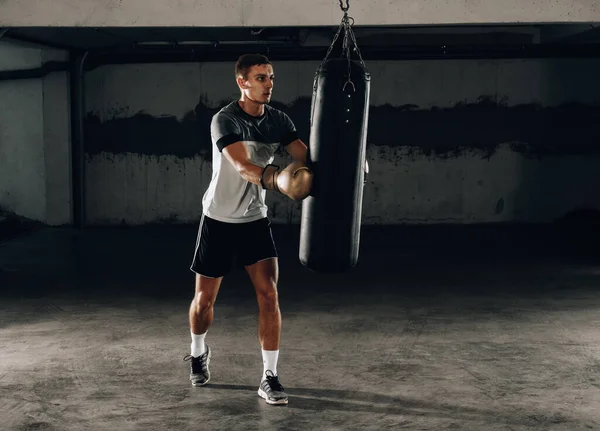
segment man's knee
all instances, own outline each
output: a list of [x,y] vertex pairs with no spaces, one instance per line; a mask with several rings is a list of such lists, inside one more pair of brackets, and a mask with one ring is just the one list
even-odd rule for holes
[[259,289],[257,289],[257,296],[259,304],[261,308],[272,309],[276,309],[278,306],[278,296],[277,287],[275,283],[268,283],[268,285],[263,286]]
[[198,313],[200,313],[211,309],[214,305],[220,283],[220,279],[207,279],[201,276],[198,276],[196,282],[196,288],[193,300],[193,306]]
[[205,311],[211,309],[214,305],[216,298],[208,294],[207,292],[197,291],[195,295],[193,300],[194,306],[198,312]]

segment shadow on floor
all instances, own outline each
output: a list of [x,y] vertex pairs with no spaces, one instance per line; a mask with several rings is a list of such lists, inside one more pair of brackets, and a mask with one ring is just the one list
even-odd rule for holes
[[[359,391],[297,387],[285,387],[290,399],[287,408],[318,412],[346,412],[403,416],[407,418],[423,416],[460,421],[464,423],[473,422],[488,422],[492,420],[497,424],[520,426],[554,426],[563,422],[569,422],[568,418],[559,416],[555,414],[549,415],[542,410],[538,411],[529,407],[520,409],[516,407],[509,415],[504,407],[496,409],[461,405],[459,401],[444,403],[433,402],[404,396],[388,396],[369,392]],[[225,384],[210,384],[198,390],[241,391],[252,393],[257,391],[257,386]],[[257,405],[258,410],[263,408],[263,402],[257,397],[259,401]]]

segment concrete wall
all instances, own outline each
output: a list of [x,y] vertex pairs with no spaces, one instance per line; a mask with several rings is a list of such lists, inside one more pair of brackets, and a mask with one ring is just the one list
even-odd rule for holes
[[[70,197],[70,159],[69,86],[67,72],[54,72],[42,78],[5,81],[0,81],[0,211],[8,212],[53,225],[69,224],[71,220]],[[67,61],[66,53],[29,44],[18,43],[3,39],[0,43],[0,70],[12,70],[38,68],[46,61]]]
[[[301,1],[293,0],[274,2],[267,0],[182,0],[158,1],[138,0],[116,1],[80,0],[76,2],[69,0],[36,1],[33,7],[31,0],[3,0],[0,4],[0,26],[234,26],[287,26],[338,25],[342,15],[338,1],[306,0]],[[511,0],[479,0],[475,1],[457,0],[408,0],[400,1],[378,0],[350,0],[350,13],[356,20],[356,25],[408,25],[496,23],[562,22],[591,22],[600,20],[600,7],[596,0],[543,0],[533,1]]]
[[[363,218],[365,224],[423,223],[549,222],[579,208],[600,208],[600,123],[600,86],[596,85],[600,70],[600,59],[532,59],[528,60],[465,60],[381,61],[368,63],[372,78],[368,142],[368,156],[371,172],[365,192]],[[120,223],[136,224],[165,221],[196,222],[201,214],[201,198],[211,177],[211,153],[209,127],[211,117],[223,104],[238,97],[232,62],[103,66],[88,73],[86,81],[87,216],[91,224]],[[316,62],[279,62],[275,65],[276,81],[273,105],[287,112],[295,122],[302,138],[308,142],[310,97]],[[270,216],[276,223],[299,223],[301,206],[282,197],[269,194]],[[278,161],[286,162],[285,155],[278,155]]]

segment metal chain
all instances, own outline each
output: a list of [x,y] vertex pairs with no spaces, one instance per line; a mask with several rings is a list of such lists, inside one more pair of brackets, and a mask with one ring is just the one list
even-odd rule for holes
[[342,28],[344,27],[344,23],[343,20],[340,24],[331,44],[329,47],[327,52],[325,56],[320,65],[319,69],[321,69],[323,65],[326,61],[331,53],[336,42],[338,38]]
[[[345,32],[341,55],[346,54],[346,58],[350,56],[348,41],[348,36],[350,36],[354,46],[353,50],[357,53],[361,64],[365,67],[365,64],[361,54],[353,31],[351,27],[354,23],[354,18],[349,16],[347,12],[349,5],[349,0],[347,0],[347,7],[342,6],[342,0],[339,0],[340,6],[344,12],[344,15],[324,58],[321,63],[320,68],[329,57],[343,28]],[[349,23],[351,19],[352,24]]]
[[[340,8],[344,13],[344,15],[342,19],[331,44],[328,49],[326,54],[317,70],[322,70],[323,65],[328,59],[343,28],[344,30],[344,36],[342,44],[342,57],[344,53],[348,63],[348,78],[343,88],[344,91],[347,84],[351,84],[354,90],[354,85],[351,79],[351,49],[349,45],[349,38],[354,45],[353,49],[357,54],[361,64],[365,67],[365,64],[359,49],[357,43],[352,27],[354,23],[354,19],[348,15],[349,5],[350,0],[346,0],[346,5],[343,4],[343,0],[338,0]],[[351,19],[352,24],[349,23]]]
[[350,50],[348,46],[348,40],[349,32],[351,31],[347,16],[345,14],[344,21],[345,33],[344,37],[342,53],[346,53],[347,62],[348,70],[348,75],[347,80],[342,89],[343,92],[349,82],[352,86],[354,92],[356,88],[351,80],[351,65]]
[[355,36],[353,31],[349,28],[349,30],[352,40],[354,44],[354,51],[356,51],[362,65],[365,66],[365,64],[357,44]]

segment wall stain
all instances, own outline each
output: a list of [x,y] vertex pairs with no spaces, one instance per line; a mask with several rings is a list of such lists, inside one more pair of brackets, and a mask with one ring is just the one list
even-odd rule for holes
[[505,199],[501,198],[497,201],[496,207],[495,214],[499,215],[502,214],[502,213],[504,209],[504,200]]
[[466,152],[478,151],[484,159],[491,157],[501,144],[509,143],[512,150],[522,154],[527,157],[539,157],[549,155],[583,154],[600,153],[600,107],[577,103],[564,104],[554,107],[544,107],[538,104],[527,104],[512,106],[507,106],[505,102],[497,102],[491,97],[483,96],[475,103],[458,103],[450,108],[417,109],[413,106],[407,109],[385,105],[371,108],[369,122],[368,145],[405,146],[412,151],[442,158],[458,157]]
[[[212,118],[218,111],[231,101],[224,100],[219,103],[216,108],[209,108],[200,100],[193,111],[188,111],[181,120],[169,115],[157,117],[141,112],[129,117],[118,118],[118,113],[111,119],[101,122],[99,117],[94,114],[88,114],[85,119],[85,150],[87,154],[92,156],[103,152],[108,153],[120,154],[128,152],[152,156],[171,155],[181,158],[191,158],[198,156],[210,161],[212,157],[212,146],[210,134],[210,126]],[[286,112],[294,122],[299,134],[308,143],[309,129],[309,118],[307,114],[310,110],[311,98],[301,98],[289,106],[279,102],[273,101],[271,106]]]
[[[550,155],[600,154],[600,106],[578,103],[567,103],[554,107],[545,107],[538,104],[527,104],[508,106],[505,101],[489,96],[483,96],[475,103],[457,103],[453,107],[422,109],[414,104],[371,106],[369,112],[368,146],[407,147],[409,153],[446,158],[458,157],[468,152],[478,152],[483,159],[491,157],[501,144],[509,144],[511,149],[527,157],[540,157]],[[85,146],[87,154],[92,155],[102,152],[117,153],[131,152],[148,155],[172,155],[182,158],[192,158],[198,155],[208,160],[212,158],[212,148],[210,140],[210,123],[213,115],[229,101],[221,101],[218,108],[209,108],[200,100],[196,107],[187,113],[181,121],[172,116],[155,117],[144,113],[139,113],[127,118],[115,118],[102,122],[97,115],[89,114],[85,121]],[[309,143],[311,97],[303,97],[288,105],[275,101],[270,105],[287,113],[295,123],[301,139]]]
[[138,113],[130,117],[122,118],[112,118],[102,123],[97,115],[91,114],[86,116],[84,125],[85,133],[85,150],[88,155],[95,155],[102,152],[120,154],[128,152],[153,156],[172,155],[182,158],[193,158],[196,154],[209,159],[212,152],[210,140],[210,122],[212,115],[209,110],[199,103],[195,110],[188,112],[181,121],[174,116],[166,116],[157,117],[144,113]]

